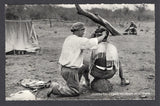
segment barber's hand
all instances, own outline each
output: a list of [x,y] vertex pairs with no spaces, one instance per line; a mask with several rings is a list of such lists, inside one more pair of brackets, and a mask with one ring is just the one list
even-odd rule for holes
[[105,39],[109,38],[108,37],[107,33],[104,38]]
[[104,35],[104,39],[107,39],[109,34],[105,31],[103,34]]
[[104,38],[108,36],[105,34],[101,34],[105,37]]

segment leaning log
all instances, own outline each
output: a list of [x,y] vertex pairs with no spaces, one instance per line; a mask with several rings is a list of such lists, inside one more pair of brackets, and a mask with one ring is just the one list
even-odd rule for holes
[[75,4],[77,11],[78,14],[83,15],[89,18],[96,23],[100,24],[101,25],[107,29],[105,30],[108,30],[113,36],[120,35],[121,35],[108,21],[101,17],[97,14],[94,14],[85,10],[82,9],[79,5],[80,4]]

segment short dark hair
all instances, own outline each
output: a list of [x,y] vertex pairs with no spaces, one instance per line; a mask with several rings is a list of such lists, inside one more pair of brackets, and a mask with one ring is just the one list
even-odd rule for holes
[[94,33],[94,37],[98,37],[101,36],[104,31],[106,32],[106,35],[109,35],[109,32],[106,28],[102,27],[98,27]]
[[84,27],[84,23],[80,22],[78,22],[74,23],[71,27],[71,32],[74,32],[80,30],[78,29],[83,29]]

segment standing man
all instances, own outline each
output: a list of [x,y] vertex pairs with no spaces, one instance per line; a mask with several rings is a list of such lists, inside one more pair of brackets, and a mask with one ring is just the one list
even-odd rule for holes
[[68,36],[65,40],[63,44],[62,51],[59,60],[59,62],[61,66],[61,74],[64,79],[66,82],[66,86],[62,86],[57,83],[52,83],[51,88],[52,86],[52,90],[48,93],[48,97],[52,94],[63,96],[77,96],[80,94],[79,91],[79,83],[83,74],[84,77],[87,85],[88,86],[90,85],[90,81],[88,76],[89,72],[89,67],[83,63],[83,50],[88,49],[94,49],[106,36],[107,35],[103,35],[99,37],[90,39],[83,37],[85,30],[84,23],[80,22],[77,22],[73,24],[71,28],[72,35]]

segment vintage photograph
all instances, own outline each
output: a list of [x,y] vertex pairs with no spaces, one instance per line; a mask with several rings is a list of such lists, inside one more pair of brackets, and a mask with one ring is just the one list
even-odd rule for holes
[[20,101],[59,100],[67,100],[65,101],[74,100],[155,100],[155,40],[155,4],[101,4],[35,4],[13,5],[5,4],[5,85],[5,95],[6,101]]

